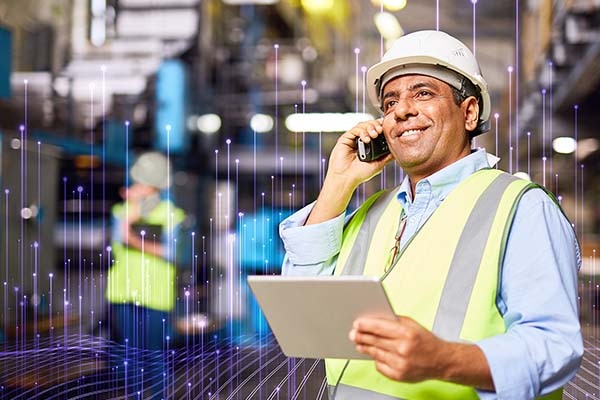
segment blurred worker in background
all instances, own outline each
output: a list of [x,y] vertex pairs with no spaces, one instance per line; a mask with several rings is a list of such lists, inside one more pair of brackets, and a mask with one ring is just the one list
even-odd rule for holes
[[[370,355],[374,360],[325,360],[330,399],[502,399],[561,398],[563,386],[577,373],[583,350],[577,307],[577,271],[582,261],[573,229],[552,196],[537,185],[492,168],[498,159],[481,150],[471,150],[472,138],[487,130],[491,108],[487,86],[473,53],[457,39],[441,31],[421,31],[402,36],[367,74],[369,98],[384,113],[381,119],[364,122],[341,135],[331,153],[327,175],[317,201],[282,222],[280,232],[287,251],[282,273],[290,275],[326,274],[379,275],[397,315],[396,319],[365,317],[356,320],[349,336],[360,352]],[[380,172],[387,163],[394,161],[408,174],[399,187],[374,194],[348,219],[345,212],[356,187]],[[356,155],[358,137],[368,145],[383,134],[392,153],[370,162],[361,162]]]
[[[121,196],[125,201],[115,205],[112,210],[113,224],[111,243],[114,262],[108,274],[107,289],[106,295],[111,306],[111,315],[112,330],[116,340],[133,348],[159,350],[164,349],[166,340],[173,337],[173,314],[175,303],[176,267],[173,263],[174,253],[173,239],[176,235],[179,225],[184,219],[184,212],[169,200],[161,197],[161,191],[168,189],[171,183],[171,166],[169,160],[163,154],[156,152],[148,152],[139,156],[130,171],[132,183],[130,187],[121,189]],[[129,359],[130,375],[139,374],[144,365]],[[152,372],[146,369],[146,377]]]

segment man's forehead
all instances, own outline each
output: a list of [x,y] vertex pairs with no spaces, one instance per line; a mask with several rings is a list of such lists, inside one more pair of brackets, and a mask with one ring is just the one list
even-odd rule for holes
[[385,84],[382,93],[385,97],[386,92],[401,90],[399,91],[411,90],[423,87],[430,87],[436,89],[440,89],[447,86],[450,90],[450,85],[443,81],[430,76],[418,74],[411,74],[407,75],[402,75],[394,78]]

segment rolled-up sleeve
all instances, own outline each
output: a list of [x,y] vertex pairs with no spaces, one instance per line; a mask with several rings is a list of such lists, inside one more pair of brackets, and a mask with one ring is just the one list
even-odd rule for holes
[[335,218],[318,224],[304,225],[315,203],[312,203],[290,216],[280,223],[279,233],[284,245],[286,252],[283,263],[282,270],[282,275],[331,275],[335,267],[335,263],[341,247],[342,235],[345,219],[345,212]]
[[578,316],[577,295],[577,271],[581,264],[581,255],[572,227],[560,210],[544,192],[535,188],[524,195],[517,209],[508,240],[501,275],[501,282],[497,303],[506,325],[507,333],[482,340],[476,343],[482,350],[486,357],[491,370],[496,392],[477,391],[482,399],[530,399],[547,394],[562,387],[575,376],[581,361],[583,346]]

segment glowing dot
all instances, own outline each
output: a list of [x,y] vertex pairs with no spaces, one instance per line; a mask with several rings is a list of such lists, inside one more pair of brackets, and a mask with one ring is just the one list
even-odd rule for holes
[[231,140],[229,139],[227,139],[226,142],[226,144],[229,144],[227,145],[231,144]]
[[243,217],[245,215],[241,212],[239,212],[238,215],[239,217]]
[[126,126],[129,126],[130,125],[130,121],[126,120],[125,123]]
[[39,245],[37,241],[34,241],[34,248],[38,248]]
[[81,193],[83,192],[83,188],[82,186],[78,186],[77,189],[78,192]]
[[20,125],[19,128],[22,132],[25,128],[24,125]]
[[218,152],[218,149],[215,149],[214,153],[215,151],[215,154],[218,154],[219,150]]
[[512,66],[508,66],[507,71],[510,73],[514,72],[513,71],[513,67]]
[[26,78],[24,81],[25,84],[28,84],[28,80]]
[[363,72],[363,73],[367,71],[367,67],[366,66],[362,66],[361,68],[361,72]]
[[531,132],[528,131],[527,134],[527,136],[531,136]]
[[108,251],[106,252],[111,252],[112,250],[111,246],[107,246],[106,250]]
[[140,233],[141,236],[145,236],[146,233],[145,230],[141,230]]
[[544,95],[546,94],[546,89],[542,89],[541,93]]
[[188,297],[189,297],[190,293],[189,291],[185,291],[185,296]]
[[172,127],[170,126],[172,125],[169,124],[165,125],[165,129],[168,131],[170,131]]
[[67,177],[63,177],[63,182],[67,183],[65,182],[67,182]]
[[574,109],[577,110],[578,109],[578,105],[574,105]]
[[274,44],[274,48],[277,49],[279,48],[279,44]]
[[495,119],[498,119],[500,115],[498,114],[500,113],[495,113],[494,116]]
[[7,194],[8,195],[10,191],[8,190],[10,189],[5,189],[5,194]]
[[305,86],[307,84],[306,80],[302,80],[301,83],[302,86]]
[[195,232],[191,232],[191,235],[194,236],[195,236]]
[[475,5],[476,3],[477,5],[477,0],[471,0],[471,3]]

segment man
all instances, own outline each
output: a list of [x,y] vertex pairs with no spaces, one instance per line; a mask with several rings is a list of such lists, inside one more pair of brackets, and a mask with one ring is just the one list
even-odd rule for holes
[[[491,108],[487,86],[473,55],[463,43],[441,31],[419,31],[400,38],[377,64],[368,69],[369,97],[384,112],[381,119],[361,123],[340,136],[331,154],[327,175],[317,201],[282,222],[279,230],[287,252],[283,267],[283,274],[360,274],[380,276],[397,315],[397,319],[359,318],[348,335],[360,352],[370,355],[374,361],[325,360],[330,397],[338,399],[500,399],[561,398],[562,387],[575,375],[583,352],[577,309],[577,270],[580,263],[579,249],[571,226],[553,199],[537,186],[491,168],[484,150],[471,151],[471,137],[486,131]],[[394,159],[408,175],[398,188],[372,196],[348,219],[344,214],[356,186],[377,174]],[[356,155],[358,137],[367,143],[383,134],[392,153],[374,162],[360,162]]]
[[[125,202],[113,206],[113,225],[111,241],[112,253],[115,260],[108,274],[106,295],[111,307],[113,332],[116,340],[136,349],[159,350],[166,348],[167,336],[172,337],[172,314],[175,304],[176,267],[173,263],[173,241],[179,225],[184,220],[184,212],[169,200],[161,198],[161,192],[170,186],[171,168],[169,160],[162,153],[148,152],[140,155],[131,168],[132,185],[120,191]],[[160,398],[163,380],[162,369],[136,361],[143,356],[128,351],[128,375],[143,387],[149,388],[152,382],[152,398]]]

